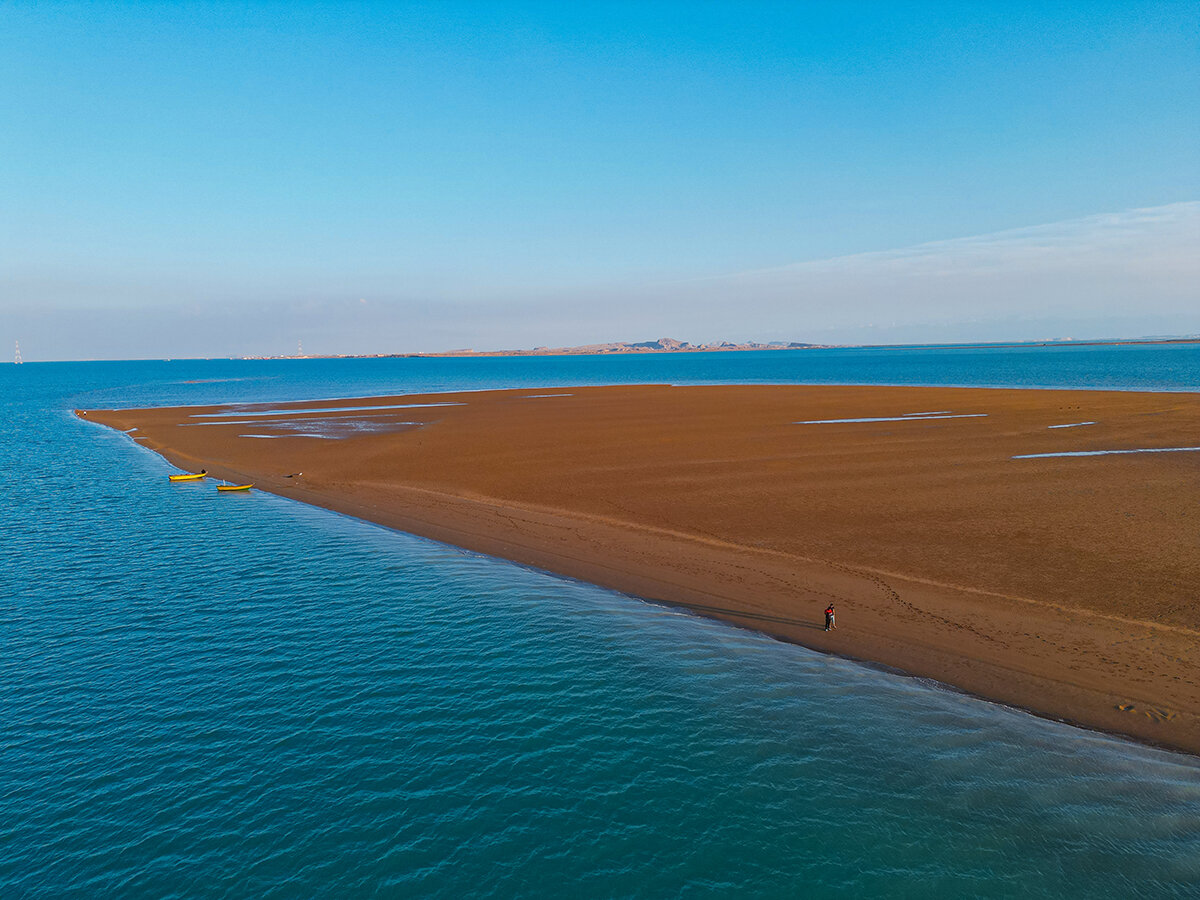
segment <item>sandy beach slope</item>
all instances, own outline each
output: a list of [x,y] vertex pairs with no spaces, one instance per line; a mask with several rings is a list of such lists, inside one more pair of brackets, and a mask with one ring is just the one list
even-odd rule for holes
[[[85,411],[80,416],[123,430],[184,469],[198,469],[400,529],[696,611],[811,647],[883,664],[1038,713],[1200,754],[1200,451],[1200,424],[1200,394],[894,387],[730,386],[677,387],[654,385],[525,390],[230,407]],[[826,634],[821,613],[830,600],[837,605],[839,629]]]

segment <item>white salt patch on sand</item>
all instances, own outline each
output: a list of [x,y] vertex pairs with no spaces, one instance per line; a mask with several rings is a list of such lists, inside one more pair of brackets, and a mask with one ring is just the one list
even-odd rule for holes
[[1174,448],[1150,448],[1059,452],[1020,455],[1011,457],[1013,459],[1022,459],[1060,457],[1082,457],[1106,455],[1116,455],[1150,453],[1188,452],[1200,452],[1200,447],[1178,447]]
[[906,416],[894,417],[879,417],[800,421],[792,424],[831,424],[854,423],[894,422],[903,422],[923,420],[985,417],[989,414],[952,414],[948,415],[940,414],[911,414]]
[[1088,421],[1084,422],[1052,425],[1046,427],[1049,429],[1057,429],[1078,427],[1095,425],[1097,423],[1093,421]]
[[561,393],[559,394],[548,394],[526,395],[523,399],[549,398],[556,397],[564,397],[575,396],[571,393]]
[[349,419],[339,418],[305,418],[297,417],[273,420],[245,420],[183,423],[186,427],[255,425],[285,429],[304,428],[325,428],[331,430],[385,430],[399,426],[421,426],[429,423],[408,421],[402,422],[378,422],[370,419],[354,418]]
[[[249,433],[240,434],[241,437],[321,437],[336,439],[360,433],[382,433],[407,430],[423,427],[426,423],[418,422],[382,422],[371,420],[338,418],[334,419],[313,418],[307,419],[296,419],[250,422],[243,423],[275,428],[282,432],[277,434]],[[191,423],[197,425],[234,424],[236,423]]]
[[[277,416],[288,415],[306,415],[324,413],[369,411],[383,411],[397,409],[443,407],[468,405],[462,402],[438,402],[434,403],[424,403],[323,408],[284,408],[261,411],[257,410],[253,411],[240,410],[210,414],[191,414],[191,418],[216,418]],[[211,424],[234,424],[232,423],[207,423]]]
[[326,439],[338,439],[337,435],[300,432],[296,433],[282,434],[239,434],[238,437],[249,438],[269,439],[274,438],[281,438],[304,437]]

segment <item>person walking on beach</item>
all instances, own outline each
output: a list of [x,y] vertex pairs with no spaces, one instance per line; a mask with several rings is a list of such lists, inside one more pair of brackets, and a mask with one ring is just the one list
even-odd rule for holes
[[825,609],[825,631],[827,632],[836,628],[835,619],[835,609],[832,603]]

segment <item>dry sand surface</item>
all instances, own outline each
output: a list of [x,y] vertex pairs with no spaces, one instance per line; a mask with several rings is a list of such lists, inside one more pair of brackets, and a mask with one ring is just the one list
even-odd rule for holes
[[[1200,451],[1014,458],[1045,453],[1200,447],[1200,394],[887,387],[733,386],[670,387],[653,385],[525,390],[230,407],[88,411],[81,416],[121,429],[186,470],[197,469],[425,536],[697,611],[815,648],[880,663],[1050,716],[1200,754]],[[822,611],[833,600],[840,628],[824,633]]]

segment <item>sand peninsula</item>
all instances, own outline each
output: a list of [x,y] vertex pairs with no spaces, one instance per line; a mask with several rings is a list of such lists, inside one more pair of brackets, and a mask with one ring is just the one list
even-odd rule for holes
[[[85,411],[81,416],[122,430],[184,469],[198,469],[395,528],[693,610],[813,648],[886,665],[1036,713],[1200,754],[1200,451],[1200,394],[892,387],[646,385],[497,391],[281,404]],[[830,600],[838,607],[839,629],[826,634],[821,613]]]

